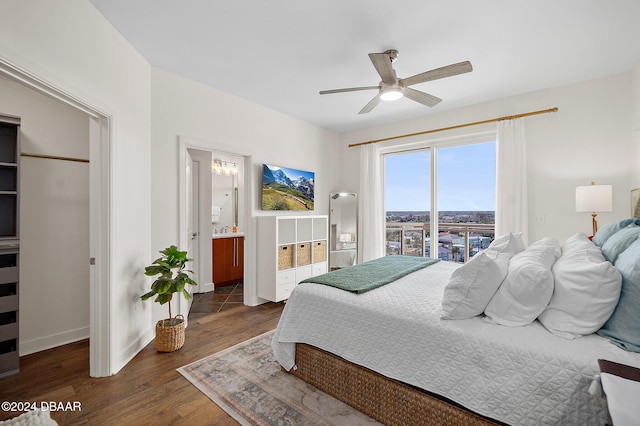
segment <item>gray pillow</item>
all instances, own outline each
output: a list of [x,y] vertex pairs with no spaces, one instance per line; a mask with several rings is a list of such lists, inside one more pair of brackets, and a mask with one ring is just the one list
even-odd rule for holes
[[624,228],[633,223],[640,226],[640,219],[634,218],[628,218],[630,219],[625,219],[618,222],[611,222],[604,225],[598,229],[597,233],[593,236],[592,241],[595,244],[601,248],[608,238],[609,238],[618,231],[623,228]]
[[619,255],[632,243],[637,239],[640,234],[640,226],[633,224],[619,230],[608,238],[601,248],[603,254],[606,259],[612,263],[614,263]]
[[640,239],[636,239],[631,245],[618,256],[615,266],[620,271],[622,278],[622,287],[619,301],[613,313],[597,334],[608,338],[615,344],[625,350],[635,352],[640,352],[640,299]]

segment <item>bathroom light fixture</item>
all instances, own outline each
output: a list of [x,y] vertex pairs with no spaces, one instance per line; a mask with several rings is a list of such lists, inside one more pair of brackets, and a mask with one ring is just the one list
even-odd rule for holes
[[612,185],[596,185],[593,181],[590,186],[582,186],[576,187],[576,212],[592,212],[592,221],[593,235],[595,235],[598,229],[597,224],[597,212],[612,212]]
[[212,172],[213,172],[219,175],[223,175],[234,176],[238,174],[238,167],[237,163],[233,162],[227,162],[226,160],[214,159],[212,162]]

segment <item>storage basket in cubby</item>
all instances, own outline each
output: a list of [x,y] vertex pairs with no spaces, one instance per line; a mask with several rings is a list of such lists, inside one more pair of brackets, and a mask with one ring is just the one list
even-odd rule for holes
[[313,263],[317,263],[326,261],[326,242],[327,241],[324,240],[320,241],[315,241],[313,244]]
[[294,267],[294,245],[282,245],[278,247],[278,270],[290,269]]
[[311,264],[311,245],[310,241],[305,243],[298,243],[296,250],[297,266],[303,266]]

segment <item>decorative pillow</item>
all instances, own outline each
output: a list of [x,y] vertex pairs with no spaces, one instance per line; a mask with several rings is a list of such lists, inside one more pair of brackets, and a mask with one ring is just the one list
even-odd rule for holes
[[519,255],[534,256],[540,256],[545,264],[548,264],[550,268],[561,255],[561,247],[559,241],[555,238],[549,237],[545,237],[533,243],[523,252]]
[[608,238],[609,238],[619,230],[626,227],[631,224],[640,225],[640,219],[636,218],[629,218],[616,222],[611,222],[604,225],[598,229],[592,240],[592,242],[601,248]]
[[589,242],[596,250],[585,249],[580,251],[566,252],[557,260],[552,269],[554,280],[554,290],[549,305],[537,319],[552,333],[565,338],[570,339],[595,332],[609,319],[619,300],[621,285],[621,276],[617,269],[608,261],[604,257],[597,247]]
[[622,278],[622,287],[619,301],[612,315],[604,325],[597,333],[612,340],[613,343],[626,350],[640,353],[640,239],[636,239],[628,248],[619,255],[615,263],[616,268],[620,271]]
[[604,257],[611,262],[614,263],[619,255],[621,253],[635,240],[637,239],[640,234],[640,226],[632,224],[619,230],[609,238],[606,241],[601,247]]
[[519,326],[526,325],[534,321],[547,306],[552,296],[554,283],[551,268],[560,255],[561,250],[559,242],[553,238],[545,238],[531,245],[524,251],[516,255],[510,260],[508,274],[494,296],[486,307],[485,312],[488,321],[507,326]]
[[454,271],[444,290],[441,319],[464,319],[476,316],[482,313],[504,279],[507,275],[510,253],[502,253],[492,250],[486,250],[477,254],[469,261]]
[[595,251],[597,253],[601,253],[600,249],[590,240],[586,234],[582,232],[579,232],[566,239],[562,247],[562,254],[572,253],[576,251],[591,250]]
[[621,426],[638,425],[638,419],[640,419],[640,406],[638,403],[638,396],[640,393],[640,369],[629,365],[620,364],[615,362],[602,359],[598,359],[598,363],[601,371],[600,378],[602,384],[602,388],[606,396],[607,403],[611,421],[615,426]]
[[493,250],[504,253],[509,252],[516,254],[522,252],[525,248],[524,243],[522,240],[522,233],[520,232],[515,234],[511,233],[500,236],[494,239],[486,250]]

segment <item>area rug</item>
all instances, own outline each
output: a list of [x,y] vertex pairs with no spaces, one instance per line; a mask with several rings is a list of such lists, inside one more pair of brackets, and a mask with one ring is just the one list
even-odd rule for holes
[[378,425],[379,423],[349,406],[282,370],[272,354],[271,345],[273,331],[271,331],[177,369],[183,376],[242,425],[334,425],[339,426]]

